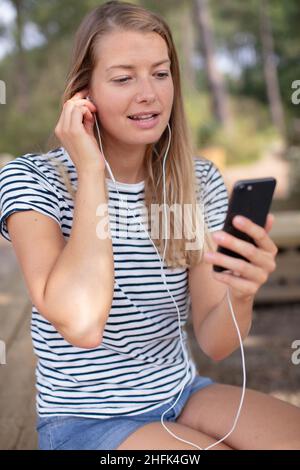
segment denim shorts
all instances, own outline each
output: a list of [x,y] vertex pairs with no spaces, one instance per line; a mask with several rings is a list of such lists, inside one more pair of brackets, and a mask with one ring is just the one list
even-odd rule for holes
[[[108,419],[89,418],[66,415],[43,417],[38,416],[37,421],[37,430],[40,450],[114,450],[131,434],[139,428],[150,422],[160,421],[162,413],[170,408],[178,398],[179,391],[172,400],[156,409],[139,415],[108,418]],[[214,383],[210,378],[197,375],[192,383],[185,388],[175,406],[164,415],[164,421],[175,421],[180,414],[184,406],[192,394],[201,389]]]

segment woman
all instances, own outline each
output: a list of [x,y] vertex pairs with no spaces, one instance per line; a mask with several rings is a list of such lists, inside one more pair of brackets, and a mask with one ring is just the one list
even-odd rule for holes
[[[45,155],[27,154],[7,164],[1,171],[1,234],[12,242],[32,299],[32,334],[35,353],[38,357],[37,374],[37,401],[39,444],[40,449],[189,449],[210,447],[229,432],[240,398],[240,388],[214,383],[211,379],[197,375],[195,364],[190,356],[186,365],[187,350],[179,334],[186,321],[191,300],[193,328],[200,348],[214,360],[222,360],[239,346],[226,298],[227,287],[243,339],[250,330],[253,302],[256,292],[275,268],[276,247],[268,234],[274,221],[269,214],[265,230],[246,219],[244,225],[236,225],[256,240],[257,248],[230,236],[213,241],[210,233],[221,232],[228,205],[227,193],[221,173],[210,161],[193,157],[183,108],[178,61],[170,31],[161,17],[136,5],[112,1],[94,9],[83,20],[76,35],[71,69],[63,99],[63,108],[54,132],[63,145]],[[235,430],[214,449],[300,449],[300,411],[296,407],[255,391],[247,390],[241,415]],[[199,232],[178,238],[173,235],[177,220],[170,217],[170,235],[164,255],[168,291],[163,281],[156,246],[162,256],[164,245],[161,228],[154,245],[135,221],[140,208],[163,202],[162,158],[168,154],[165,170],[168,207],[174,203],[191,207],[189,230],[201,219],[204,244],[196,249],[187,249],[187,239],[199,239]],[[202,252],[207,245],[215,253],[216,241],[243,254],[250,262],[244,262],[216,254],[211,258]],[[212,262],[222,265],[231,272],[220,274],[212,272]],[[95,112],[100,124],[101,151],[95,127]],[[202,203],[204,218],[197,218],[196,205]],[[116,183],[111,178],[104,160],[107,159]],[[170,433],[160,424],[162,413]],[[121,196],[129,209],[127,213],[121,203]]]

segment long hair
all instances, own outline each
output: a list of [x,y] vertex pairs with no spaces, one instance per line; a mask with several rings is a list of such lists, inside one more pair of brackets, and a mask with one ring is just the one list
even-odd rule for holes
[[[84,17],[77,30],[73,46],[70,68],[61,102],[61,106],[76,93],[82,89],[89,87],[92,73],[97,63],[97,47],[103,37],[115,31],[133,31],[143,33],[155,32],[163,38],[167,45],[169,58],[171,62],[171,71],[174,87],[174,98],[169,123],[172,133],[171,141],[165,166],[166,186],[166,206],[169,212],[167,248],[165,255],[165,261],[169,267],[191,267],[201,261],[203,252],[206,246],[211,247],[211,238],[204,219],[203,204],[198,196],[201,192],[196,180],[193,144],[184,109],[181,85],[180,71],[178,58],[171,32],[169,27],[161,16],[142,7],[131,3],[116,1],[109,1],[104,4],[92,10]],[[167,127],[156,144],[147,144],[145,154],[146,175],[145,184],[145,206],[148,213],[148,234],[152,230],[151,211],[152,205],[161,208],[163,204],[163,186],[162,169],[163,159],[168,143],[168,130]],[[163,225],[159,223],[159,235],[153,240],[161,256],[165,243]],[[65,181],[72,198],[76,192],[68,180],[68,176],[64,174]],[[180,208],[179,218],[172,208]],[[193,246],[198,248],[186,248]]]

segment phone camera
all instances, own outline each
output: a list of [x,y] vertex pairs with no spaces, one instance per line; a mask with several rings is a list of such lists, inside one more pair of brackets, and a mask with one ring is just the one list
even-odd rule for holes
[[247,190],[250,191],[252,190],[252,186],[250,184],[248,187],[247,185]]

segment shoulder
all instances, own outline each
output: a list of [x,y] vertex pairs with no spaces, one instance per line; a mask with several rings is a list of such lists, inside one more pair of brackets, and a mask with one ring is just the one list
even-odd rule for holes
[[212,161],[209,160],[204,157],[198,156],[193,156],[195,172],[197,177],[206,178],[207,175],[213,164]]
[[202,157],[194,157],[196,179],[198,184],[197,187],[197,199],[203,204],[205,220],[209,231],[222,230],[228,209],[228,191],[222,174],[217,165],[213,162]]
[[194,156],[194,162],[195,174],[197,183],[201,189],[205,194],[209,193],[213,191],[217,188],[221,189],[223,191],[227,191],[223,175],[217,165],[212,161],[200,156]]
[[14,167],[14,166],[26,169],[39,170],[51,169],[56,164],[60,163],[66,166],[71,168],[70,159],[67,154],[63,147],[59,147],[44,153],[27,153],[19,156],[11,160],[4,165],[1,170]]
[[56,164],[59,160],[62,164],[64,161],[63,153],[56,149],[45,154],[40,154],[30,153],[22,155],[10,161],[3,166],[0,172],[0,234],[5,238],[10,241],[6,220],[12,213],[16,212],[32,210],[39,212],[54,219],[60,226],[61,222],[61,209],[64,199],[61,195],[59,187],[61,179],[57,175]]
[[194,164],[196,176],[198,176],[207,180],[211,175],[216,174],[222,176],[221,172],[217,165],[212,161],[207,159],[207,158],[200,156],[195,156],[193,157],[194,161]]
[[44,153],[29,153],[19,156],[5,164],[0,170],[0,184],[3,184],[10,179],[19,176],[27,179],[31,179],[39,182],[43,184],[52,184],[61,179],[61,169],[63,168],[66,172],[71,173],[73,168],[67,155],[62,146]]

